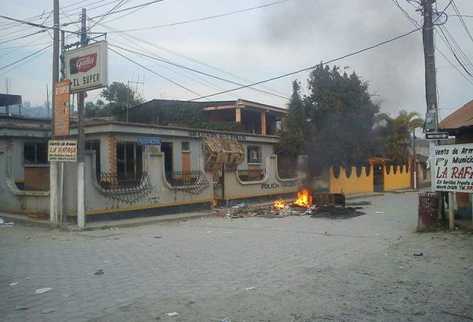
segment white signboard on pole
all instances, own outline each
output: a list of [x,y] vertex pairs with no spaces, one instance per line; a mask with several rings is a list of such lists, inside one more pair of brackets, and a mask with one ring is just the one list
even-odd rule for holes
[[430,152],[432,191],[464,192],[473,193],[473,144],[459,144],[457,145],[441,145],[432,147]]
[[73,140],[49,140],[48,145],[48,162],[54,161],[63,162],[77,162],[77,141]]
[[65,73],[65,78],[71,81],[70,92],[75,93],[99,88],[107,86],[108,79],[107,52],[107,41],[100,41],[77,49],[66,51],[64,55]]

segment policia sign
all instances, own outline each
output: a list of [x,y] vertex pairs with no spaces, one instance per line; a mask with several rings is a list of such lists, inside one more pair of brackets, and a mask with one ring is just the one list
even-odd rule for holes
[[91,90],[107,86],[107,41],[100,41],[87,46],[65,52],[64,56],[65,68],[65,78],[71,81],[70,92],[73,93]]

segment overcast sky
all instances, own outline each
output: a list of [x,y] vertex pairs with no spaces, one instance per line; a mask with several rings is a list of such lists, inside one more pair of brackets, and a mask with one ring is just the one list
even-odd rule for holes
[[[158,56],[209,73],[242,83],[262,80],[335,58],[409,31],[415,28],[391,0],[289,0],[273,6],[219,18],[144,31],[108,34],[109,43]],[[337,63],[348,71],[356,71],[370,86],[370,90],[385,112],[395,114],[400,108],[425,113],[424,68],[421,32],[408,37]],[[243,9],[269,3],[275,0],[165,0],[137,11],[108,16],[94,27],[93,31],[111,31],[161,25]],[[50,49],[42,55],[1,73],[0,92],[5,90],[5,78],[9,79],[10,93],[21,94],[24,101],[40,104],[46,100],[46,84],[50,83],[52,54]],[[110,52],[109,57],[109,81],[144,81],[144,85],[132,83],[145,98],[192,99],[195,95],[149,72]],[[473,86],[437,52],[438,86],[441,118],[473,98]],[[129,53],[126,55],[152,70],[202,95],[218,92],[235,86]],[[0,44],[0,67],[46,46],[52,40],[46,32],[23,40]],[[52,0],[17,0],[0,2],[0,13],[19,18],[26,18],[46,12],[41,21],[52,25],[48,12],[52,7]],[[110,0],[62,0],[61,23],[77,20],[80,6],[89,8],[89,18],[107,12],[118,2]],[[446,27],[470,58],[473,54],[473,41],[467,35],[453,9],[449,8],[450,15]],[[286,107],[287,100],[250,90],[242,90],[233,93],[212,97],[213,100],[243,98]],[[291,93],[291,82],[297,78],[305,86],[308,73],[301,74],[265,84],[263,88],[288,97]],[[34,27],[23,27],[12,28],[12,24],[0,21],[0,42],[36,31]],[[473,15],[473,0],[455,0],[462,14]],[[398,1],[421,24],[419,13],[405,0]],[[454,63],[454,57],[444,44],[437,38],[437,46]],[[125,8],[146,2],[148,0],[127,0],[121,8]],[[473,31],[473,18],[465,18],[467,26]],[[449,1],[439,0],[438,9],[444,8]],[[89,99],[94,99],[100,91],[89,92]],[[65,28],[76,31],[79,25],[72,25]],[[67,42],[77,41],[73,35]],[[149,41],[153,47],[141,40]]]

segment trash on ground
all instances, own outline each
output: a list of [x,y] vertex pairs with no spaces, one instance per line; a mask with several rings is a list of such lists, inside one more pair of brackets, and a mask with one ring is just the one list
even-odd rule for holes
[[348,202],[347,201],[346,206],[364,206],[371,205],[371,202],[369,201],[354,201],[350,202]]
[[53,309],[45,309],[41,311],[41,314],[49,314],[55,312],[55,310]]
[[15,310],[18,311],[28,310],[29,308],[30,307],[19,305],[15,307]]
[[421,252],[417,252],[412,255],[418,257],[423,256],[423,253]]
[[385,212],[383,211],[376,211],[376,214],[385,214]]
[[14,286],[18,285],[18,282],[13,282],[8,285],[10,286]]
[[41,289],[36,289],[35,292],[35,294],[42,294],[48,292],[52,290],[52,288],[39,288]]
[[0,217],[0,226],[6,227],[10,227],[14,225],[14,223],[12,222],[5,222],[3,218]]
[[173,317],[180,315],[176,312],[171,312],[166,314],[168,315],[166,316]]
[[163,237],[161,236],[157,235],[152,238],[158,239],[161,239]]
[[257,288],[255,287],[249,287],[245,289],[247,290],[245,291],[249,291],[254,290]]
[[96,270],[96,272],[94,272],[94,275],[103,275],[104,273],[103,269],[100,269]]

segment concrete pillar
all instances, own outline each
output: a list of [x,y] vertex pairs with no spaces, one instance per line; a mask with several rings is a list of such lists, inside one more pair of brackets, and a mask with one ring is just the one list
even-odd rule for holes
[[455,193],[454,192],[450,192],[448,193],[449,203],[449,229],[452,230],[454,229],[454,218],[455,200],[454,202],[455,197]]
[[268,112],[264,111],[260,113],[261,121],[261,135],[267,135],[267,113]]
[[84,163],[85,162],[81,161],[77,163],[77,178],[78,182],[77,189],[77,223],[79,228],[81,229],[85,228],[85,178]]
[[50,164],[50,172],[49,170],[50,176],[50,223],[55,226],[59,225],[58,216],[58,166],[57,162],[51,161]]
[[241,118],[241,108],[236,108],[235,111],[235,122],[237,123],[241,123],[242,119]]
[[115,137],[111,135],[107,137],[107,159],[108,168],[107,166],[108,171],[111,176],[115,176],[117,173],[117,141]]

